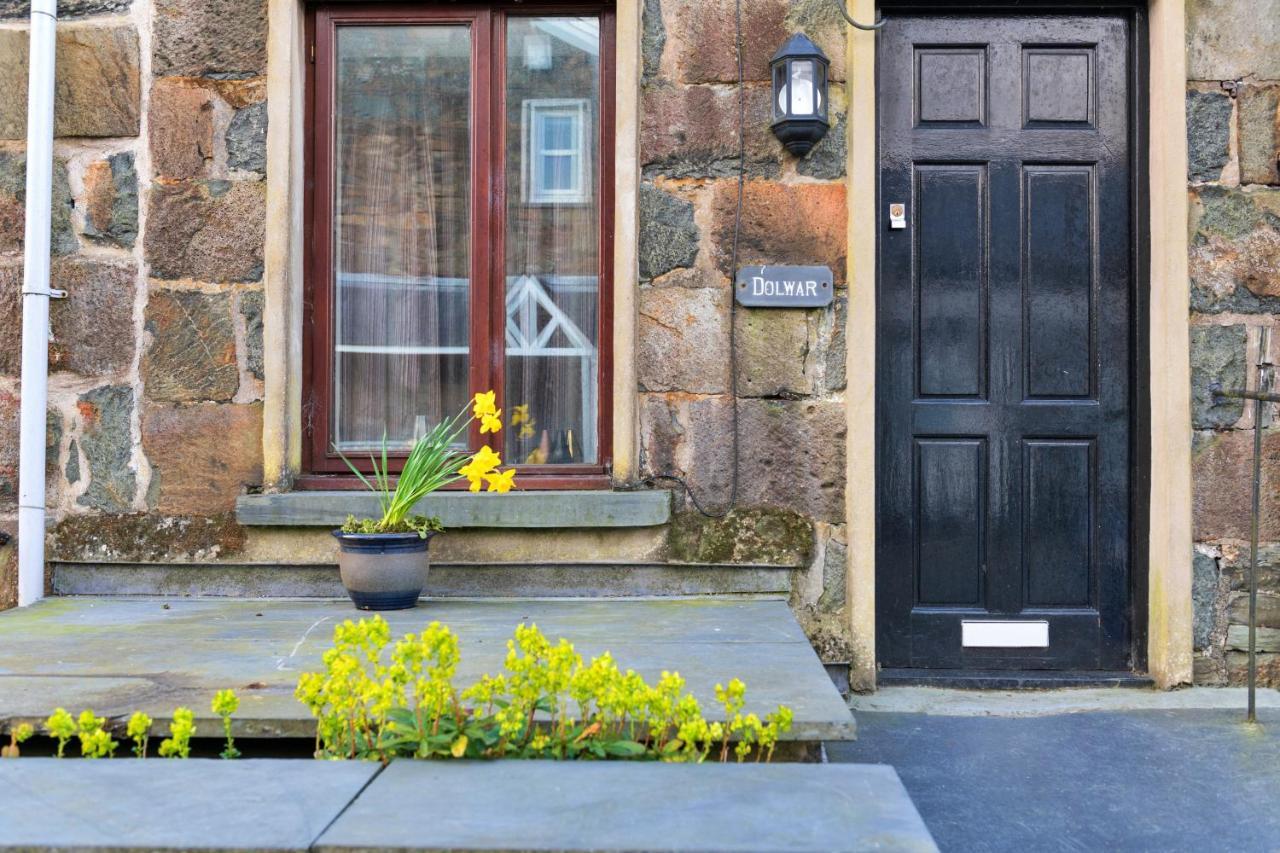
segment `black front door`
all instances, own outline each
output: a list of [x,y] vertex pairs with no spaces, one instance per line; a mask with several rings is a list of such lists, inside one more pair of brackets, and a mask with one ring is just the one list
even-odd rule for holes
[[877,355],[877,573],[878,657],[883,667],[1121,670],[1129,665],[1130,505],[1133,246],[1130,145],[1129,22],[1114,16],[894,17],[879,36],[880,211]]

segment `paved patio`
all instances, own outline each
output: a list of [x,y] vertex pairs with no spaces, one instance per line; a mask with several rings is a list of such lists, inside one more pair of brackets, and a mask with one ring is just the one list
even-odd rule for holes
[[[1191,691],[1157,694],[1152,691],[1108,690],[1112,702],[1131,710],[1054,712],[1045,709],[1075,706],[1077,690],[1007,697],[971,691],[956,700],[957,715],[946,714],[942,704],[952,691],[936,691],[932,702],[913,688],[885,689],[858,705],[919,706],[929,710],[911,713],[858,710],[859,740],[827,747],[831,761],[884,763],[894,766],[941,850],[977,853],[1016,851],[1230,851],[1242,853],[1280,850],[1280,712],[1271,690],[1261,693],[1260,726],[1243,723],[1243,701],[1236,708],[1137,710],[1131,708],[1171,702],[1222,701],[1206,695],[1176,698]],[[1221,698],[1244,698],[1234,689]]]
[[[28,608],[0,613],[0,729],[21,721],[39,722],[58,706],[119,718],[139,709],[164,722],[178,705],[192,708],[211,734],[218,730],[208,707],[215,690],[231,687],[242,696],[234,727],[241,737],[312,737],[315,723],[293,694],[299,673],[317,668],[337,622],[362,615],[346,601],[91,597],[50,598]],[[783,703],[792,707],[796,718],[789,739],[806,743],[852,739],[855,722],[783,599],[559,599],[424,600],[416,609],[385,614],[394,635],[417,630],[433,619],[451,626],[460,636],[462,661],[456,682],[461,686],[501,669],[507,642],[518,622],[535,622],[550,638],[565,637],[587,658],[609,650],[621,666],[655,679],[664,670],[679,671],[711,719],[717,715],[713,685],[738,677],[747,684],[747,709],[763,713]]]

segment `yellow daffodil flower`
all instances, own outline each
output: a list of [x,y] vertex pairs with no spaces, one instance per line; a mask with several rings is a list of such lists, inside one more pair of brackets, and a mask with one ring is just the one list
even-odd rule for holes
[[481,416],[481,424],[480,433],[497,433],[502,427],[501,414],[501,410],[497,410],[492,414],[485,414]]
[[472,460],[484,473],[488,473],[501,465],[501,456],[486,445],[481,447],[473,457]]
[[497,415],[496,400],[496,395],[493,390],[481,393],[477,393],[474,397],[473,415],[477,418],[481,418],[486,415]]
[[[531,423],[525,422],[521,427],[518,433],[518,437],[522,439],[534,437],[535,431]],[[513,425],[515,422],[513,417],[513,419]]]
[[526,423],[531,423],[529,412],[529,403],[513,406],[511,416],[511,426],[517,426]]
[[505,493],[511,490],[514,486],[514,477],[516,472],[514,468],[510,468],[505,471],[497,472],[486,475],[489,492]]
[[470,491],[475,492],[479,491],[486,475],[490,473],[501,464],[501,457],[486,445],[480,448],[468,464],[459,469],[459,473],[470,481]]

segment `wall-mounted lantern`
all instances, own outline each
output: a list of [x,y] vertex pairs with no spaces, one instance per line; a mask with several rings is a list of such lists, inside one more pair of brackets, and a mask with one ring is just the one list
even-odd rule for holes
[[806,155],[829,129],[828,108],[828,58],[806,35],[797,33],[789,38],[772,58],[773,118],[772,129],[787,150],[798,156]]

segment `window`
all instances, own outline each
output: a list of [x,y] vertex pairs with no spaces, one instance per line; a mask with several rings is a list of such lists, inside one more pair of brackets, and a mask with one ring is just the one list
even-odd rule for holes
[[[340,452],[358,463],[385,440],[399,459],[426,428],[463,407],[474,392],[495,388],[507,423],[499,438],[504,463],[518,465],[525,488],[604,486],[609,458],[610,240],[612,161],[612,12],[607,6],[555,3],[555,13],[538,14],[538,3],[460,7],[453,4],[317,6],[309,19],[316,55],[309,74],[308,241],[304,354],[305,486],[349,485]],[[490,438],[471,433],[471,447]]]
[[531,99],[523,103],[524,173],[523,177],[524,199],[531,204],[583,204],[590,198],[589,159],[585,152],[588,101],[577,99]]

